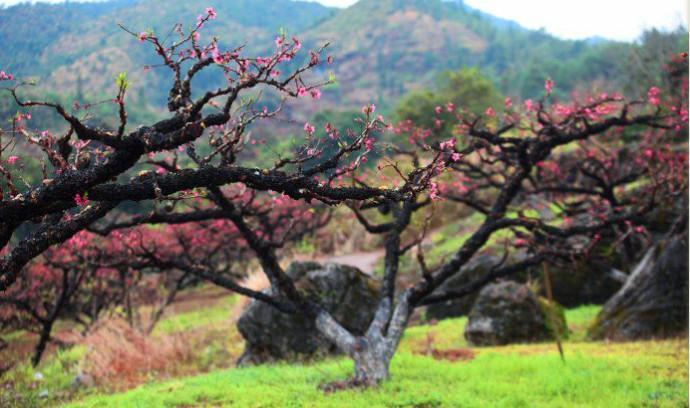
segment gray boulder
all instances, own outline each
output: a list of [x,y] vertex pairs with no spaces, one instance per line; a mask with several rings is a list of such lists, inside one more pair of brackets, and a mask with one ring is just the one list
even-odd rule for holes
[[[494,265],[500,263],[500,258],[496,256],[488,254],[479,254],[471,260],[455,275],[442,284],[435,292],[442,293],[451,290],[456,290],[481,277],[487,274]],[[461,298],[433,304],[427,307],[425,315],[427,320],[436,319],[442,319],[467,315],[470,311],[479,293],[475,292]]]
[[[313,321],[301,315],[287,315],[261,302],[253,301],[239,318],[237,326],[246,343],[245,350],[237,364],[253,364],[285,359],[290,360],[328,354],[337,352],[336,348],[316,331]],[[373,318],[374,310],[378,301],[379,282],[354,267],[330,263],[322,266],[312,262],[294,262],[286,269],[286,273],[292,277],[298,290],[319,299],[325,308],[346,328],[354,333],[363,334]]]
[[511,281],[504,281],[485,286],[481,291],[470,313],[464,334],[466,339],[471,345],[480,346],[489,346],[542,341],[553,338],[552,320],[561,334],[565,334],[565,318],[561,308],[537,297],[527,285],[522,284]]
[[685,232],[661,241],[650,248],[634,269],[623,287],[606,303],[589,331],[590,339],[633,340],[666,337],[687,333],[688,327],[688,242],[687,229]]

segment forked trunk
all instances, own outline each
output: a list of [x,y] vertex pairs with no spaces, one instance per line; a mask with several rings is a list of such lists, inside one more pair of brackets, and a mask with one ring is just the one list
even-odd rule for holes
[[322,311],[317,315],[316,326],[320,333],[333,342],[342,351],[353,359],[355,367],[354,384],[365,386],[375,385],[389,378],[390,363],[398,345],[408,321],[410,311],[407,293],[400,297],[395,309],[391,316],[391,301],[385,298],[379,306],[372,323],[364,336],[356,336],[347,331],[326,312]]
[[356,384],[363,385],[375,385],[384,380],[388,379],[389,375],[390,358],[387,353],[383,338],[379,338],[379,344],[374,344],[370,339],[360,338],[358,344],[358,348],[351,356],[354,362],[355,374],[354,380]]

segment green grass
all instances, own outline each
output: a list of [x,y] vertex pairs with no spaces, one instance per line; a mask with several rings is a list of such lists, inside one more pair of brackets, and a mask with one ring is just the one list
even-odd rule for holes
[[[2,383],[12,384],[12,389],[7,392],[0,392],[0,407],[24,407],[39,406],[43,399],[50,400],[64,398],[71,390],[71,385],[78,368],[79,362],[87,351],[85,347],[77,346],[67,349],[59,349],[42,363],[38,368],[34,368],[29,361],[23,362],[9,371],[1,377]],[[44,398],[41,394],[46,394]]]
[[540,407],[624,407],[635,406],[666,407],[687,406],[687,343],[685,339],[652,342],[613,343],[583,342],[586,329],[599,310],[599,306],[585,306],[565,312],[572,335],[564,345],[566,361],[561,363],[553,343],[471,349],[477,354],[474,360],[453,362],[436,359],[420,354],[430,345],[438,351],[468,347],[462,334],[467,318],[446,319],[435,324],[409,327],[391,367],[391,379],[378,388],[342,391],[326,394],[318,389],[318,385],[348,377],[352,372],[352,363],[346,358],[331,359],[308,365],[294,364],[267,365],[249,368],[220,370],[196,376],[148,384],[127,392],[110,395],[93,395],[67,406],[78,407],[170,407],[176,406],[305,407],[439,407],[443,406]]
[[155,384],[150,384],[128,392],[109,396],[95,396],[68,406],[81,407],[158,407],[207,405],[220,406],[263,407],[283,406],[288,407],[404,407],[469,406],[514,407],[581,407],[680,406],[687,405],[687,381],[676,373],[667,376],[660,368],[681,364],[687,369],[686,359],[679,361],[661,350],[683,348],[684,343],[676,341],[640,345],[647,353],[630,353],[626,345],[581,347],[574,346],[564,365],[554,351],[534,354],[520,352],[518,347],[508,353],[481,350],[474,360],[454,363],[435,360],[429,357],[402,352],[395,357],[392,366],[392,378],[379,387],[365,390],[351,390],[325,394],[317,388],[318,384],[344,378],[352,372],[351,363],[345,359],[335,359],[312,365],[279,365],[227,370]]
[[194,330],[206,326],[225,323],[230,319],[230,314],[232,307],[239,298],[236,296],[229,296],[221,299],[212,306],[188,312],[177,314],[163,318],[155,327],[153,333],[155,335]]

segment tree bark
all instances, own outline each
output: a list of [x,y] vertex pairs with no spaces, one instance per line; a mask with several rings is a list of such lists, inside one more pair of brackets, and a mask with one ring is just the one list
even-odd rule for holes
[[36,367],[39,363],[51,337],[51,333],[54,320],[49,320],[43,324],[40,334],[39,341],[36,346],[34,350],[34,354],[31,360],[33,367]]
[[365,386],[375,385],[389,378],[390,363],[406,327],[408,322],[411,309],[409,303],[409,292],[405,291],[399,296],[395,309],[391,308],[391,302],[385,299],[379,304],[376,314],[365,335],[361,336],[356,336],[349,332],[343,327],[326,311],[320,311],[316,318],[316,326],[320,333],[336,345],[341,351],[350,356],[354,363],[354,384]]

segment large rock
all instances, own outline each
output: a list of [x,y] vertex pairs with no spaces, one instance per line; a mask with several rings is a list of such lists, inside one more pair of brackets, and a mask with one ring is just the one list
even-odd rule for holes
[[651,247],[635,268],[620,291],[606,303],[589,332],[590,337],[594,339],[630,340],[666,337],[686,333],[688,326],[688,238],[687,231],[662,241]]
[[[594,257],[584,262],[565,264],[552,264],[548,265],[551,278],[552,291],[554,300],[565,307],[574,307],[586,304],[603,304],[611,298],[624,284],[628,275],[612,266],[602,258]],[[543,284],[541,266],[532,274],[538,274],[539,280]]]
[[[253,301],[238,320],[237,326],[246,343],[245,350],[237,364],[258,363],[282,359],[294,359],[337,352],[336,347],[318,334],[312,321],[299,314],[289,315],[281,312],[261,302]],[[379,282],[354,267],[330,263],[323,266],[312,262],[293,262],[285,271],[293,278],[298,289],[319,299],[326,309],[346,328],[354,333],[363,334],[371,321],[378,301]]]
[[[450,290],[456,290],[481,277],[487,274],[494,265],[500,263],[500,258],[489,254],[481,254],[476,256],[471,260],[455,275],[442,284],[435,292],[440,293]],[[427,307],[425,316],[427,320],[434,319],[442,319],[467,315],[470,311],[478,295],[478,291],[461,298],[447,301],[431,305]]]
[[470,313],[464,334],[466,339],[470,344],[478,346],[489,346],[542,341],[553,338],[552,318],[558,328],[560,334],[564,334],[566,328],[564,315],[561,308],[537,297],[528,286],[511,281],[505,281],[488,285],[482,289]]

